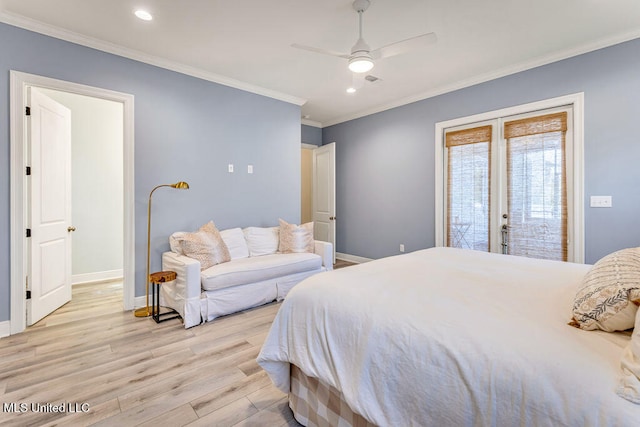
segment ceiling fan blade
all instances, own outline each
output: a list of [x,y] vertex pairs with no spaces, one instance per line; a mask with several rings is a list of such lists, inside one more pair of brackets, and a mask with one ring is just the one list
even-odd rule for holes
[[348,59],[350,58],[350,55],[339,52],[324,49],[303,45],[297,44],[293,44],[290,46],[295,48],[309,51],[322,54]]
[[371,55],[373,59],[385,58],[405,53],[412,50],[423,48],[436,42],[438,37],[432,32],[413,37],[384,46],[371,51]]

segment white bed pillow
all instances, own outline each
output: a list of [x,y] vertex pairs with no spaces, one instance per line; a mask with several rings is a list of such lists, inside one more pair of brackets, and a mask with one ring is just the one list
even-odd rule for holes
[[182,252],[188,257],[198,260],[202,270],[206,269],[218,264],[230,261],[230,255],[228,249],[214,223],[211,221],[204,225],[196,232],[183,234],[181,240]]
[[245,236],[241,228],[234,228],[221,231],[220,234],[228,249],[232,260],[238,259],[245,258],[249,257],[249,249],[246,241]]
[[273,254],[278,251],[279,241],[279,227],[269,227],[265,228],[261,227],[248,227],[243,230],[249,251],[250,257]]
[[609,332],[626,330],[634,327],[637,312],[640,301],[640,247],[619,250],[604,257],[597,262],[593,266],[585,276],[574,300],[573,311],[573,318],[570,324],[585,330],[594,330],[599,329]]
[[634,329],[630,343],[624,350],[621,361],[622,376],[620,380],[619,385],[616,391],[618,395],[636,404],[640,404],[640,310],[638,310],[636,316]]
[[280,230],[279,229],[280,235],[279,252],[284,253],[314,253],[314,244],[313,231],[314,223],[312,222],[300,225],[291,224],[279,218]]

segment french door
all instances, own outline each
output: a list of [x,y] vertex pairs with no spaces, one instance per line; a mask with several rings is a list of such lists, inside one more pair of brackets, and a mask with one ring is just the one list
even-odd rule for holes
[[448,246],[563,261],[573,261],[571,246],[573,198],[568,196],[573,192],[573,108],[569,106],[497,118],[444,129],[443,173],[444,193],[444,245]]

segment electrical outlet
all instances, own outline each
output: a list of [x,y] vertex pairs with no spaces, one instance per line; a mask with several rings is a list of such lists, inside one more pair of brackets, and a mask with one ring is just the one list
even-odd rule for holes
[[399,249],[400,252],[403,253],[405,252],[405,248],[404,244],[400,244]]
[[249,174],[253,174],[253,165],[249,164],[251,165],[248,165],[247,169],[247,173]]
[[234,171],[234,166],[233,164],[229,164],[228,167],[228,171],[229,173],[233,173]]

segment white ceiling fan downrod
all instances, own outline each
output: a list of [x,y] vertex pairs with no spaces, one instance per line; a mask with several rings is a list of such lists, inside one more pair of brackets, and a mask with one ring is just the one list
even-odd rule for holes
[[367,10],[370,5],[370,0],[355,0],[353,3],[353,7],[359,15],[359,37],[357,41],[351,49],[351,55],[349,59],[349,69],[356,73],[362,73],[370,71],[374,65],[370,52],[370,46],[363,40],[363,13]]

